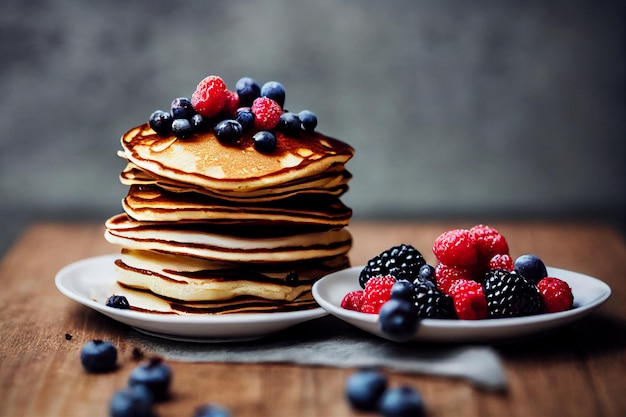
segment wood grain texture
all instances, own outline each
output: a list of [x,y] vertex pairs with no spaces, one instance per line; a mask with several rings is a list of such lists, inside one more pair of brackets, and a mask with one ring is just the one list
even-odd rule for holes
[[[492,222],[507,237],[513,255],[536,252],[548,265],[581,272],[601,279],[612,287],[613,294],[607,303],[590,316],[576,323],[536,337],[495,346],[504,361],[510,389],[502,393],[482,391],[462,381],[444,378],[389,373],[391,384],[411,384],[423,394],[430,416],[520,416],[603,416],[618,417],[626,415],[626,281],[623,264],[626,252],[623,236],[609,227],[600,224]],[[103,240],[103,225],[45,223],[32,225],[8,252],[0,265],[0,416],[106,416],[112,392],[126,385],[127,378],[137,361],[127,337],[132,330],[64,297],[54,287],[54,276],[60,268],[79,259],[114,252],[118,250]],[[159,416],[192,416],[195,406],[211,401],[229,408],[234,416],[353,416],[364,415],[352,411],[343,396],[343,383],[353,370],[276,364],[171,363],[174,373],[172,400],[157,405]],[[354,238],[351,262],[357,266],[384,249],[400,243],[411,243],[423,252],[429,262],[435,262],[430,249],[435,238],[448,228],[473,226],[466,222],[426,223],[355,222],[350,228]],[[119,349],[119,368],[114,372],[98,376],[85,373],[79,363],[79,353],[84,343],[95,338],[113,341]]]

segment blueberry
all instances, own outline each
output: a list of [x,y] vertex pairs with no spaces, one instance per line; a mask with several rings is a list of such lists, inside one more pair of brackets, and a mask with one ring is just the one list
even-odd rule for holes
[[237,81],[236,86],[236,91],[238,95],[240,105],[243,106],[248,107],[252,105],[253,101],[261,95],[261,89],[259,84],[253,79],[249,77],[243,77]]
[[375,369],[362,369],[350,375],[346,381],[345,390],[345,394],[349,402],[355,409],[365,411],[375,411],[380,398],[387,388],[388,382],[386,375]]
[[230,413],[227,409],[220,407],[214,404],[204,404],[196,408],[193,417],[230,417]]
[[258,131],[253,137],[254,143],[254,147],[257,151],[262,152],[273,152],[276,148],[276,137],[271,132],[265,131]]
[[435,268],[428,264],[426,264],[421,267],[420,268],[418,272],[418,276],[417,280],[422,281],[436,282],[435,273]]
[[153,397],[150,391],[143,385],[138,385],[134,387],[128,387],[122,390],[116,391],[112,397],[110,403],[110,417],[150,417],[155,416],[152,409],[153,401]]
[[422,397],[416,390],[409,386],[401,386],[387,389],[381,397],[378,406],[378,411],[385,417],[421,417],[425,416],[425,409]]
[[401,299],[407,301],[413,301],[413,297],[415,289],[415,285],[407,280],[397,280],[393,285],[391,291],[390,297],[396,299]]
[[142,362],[133,369],[129,377],[128,384],[132,387],[138,385],[145,385],[151,392],[156,401],[160,401],[167,398],[172,375],[171,369],[161,358],[155,357]]
[[171,132],[173,118],[172,118],[171,114],[162,110],[155,110],[151,115],[149,119],[149,125],[158,135],[165,136],[169,135]]
[[117,354],[117,349],[111,342],[99,340],[92,340],[84,345],[81,351],[80,357],[81,363],[86,371],[94,373],[99,373],[108,372],[116,369]]
[[190,100],[184,97],[180,97],[173,100],[171,104],[171,114],[174,119],[190,119],[196,113],[194,109]]
[[250,108],[246,107],[245,108],[241,108],[237,110],[235,121],[236,120],[241,124],[243,133],[250,131],[254,127],[254,123],[255,117]]
[[242,125],[237,121],[232,119],[228,119],[219,122],[214,128],[214,133],[218,140],[225,142],[231,143],[235,142],[242,137],[243,131]]
[[411,338],[417,330],[419,324],[418,309],[414,302],[403,299],[392,298],[381,306],[379,314],[379,322],[382,332],[399,340],[407,340]]
[[190,121],[187,119],[174,119],[171,126],[172,132],[177,138],[182,139],[190,138],[193,134],[193,128]]
[[541,259],[535,255],[529,254],[518,256],[514,263],[514,268],[516,272],[524,277],[528,281],[533,284],[537,284],[542,279],[547,276],[547,270],[545,265]]
[[297,115],[292,112],[283,112],[280,117],[277,127],[278,130],[287,135],[294,136],[298,134],[301,129],[301,122]]
[[208,130],[211,124],[210,123],[210,119],[207,118],[198,113],[196,113],[191,117],[190,121],[192,128],[193,131],[199,133],[199,132],[203,132]]
[[308,110],[304,110],[298,113],[299,120],[300,118],[302,128],[307,131],[311,131],[315,130],[318,122],[317,117],[314,113]]
[[112,295],[106,299],[106,306],[107,306],[120,309],[130,309],[130,305],[126,297],[124,296],[116,295]]
[[284,86],[280,83],[276,81],[270,81],[263,84],[260,92],[261,96],[267,97],[275,101],[282,107],[284,106],[286,93]]

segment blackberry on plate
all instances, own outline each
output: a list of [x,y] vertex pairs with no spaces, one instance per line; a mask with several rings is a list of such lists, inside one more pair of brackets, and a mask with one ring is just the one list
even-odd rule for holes
[[511,272],[500,269],[491,271],[488,273],[483,284],[484,293],[487,301],[487,310],[489,318],[519,317],[543,313],[544,307],[541,295],[536,286],[516,272]]
[[370,259],[361,272],[359,278],[360,287],[364,288],[367,281],[374,276],[389,275],[393,276],[397,280],[404,280],[413,281],[418,274],[419,270],[426,262],[422,255],[417,249],[410,245],[402,244],[391,248]]
[[422,318],[449,319],[457,318],[452,298],[437,289],[436,285],[429,281],[424,281],[415,285],[415,291],[414,302],[417,307],[417,317]]

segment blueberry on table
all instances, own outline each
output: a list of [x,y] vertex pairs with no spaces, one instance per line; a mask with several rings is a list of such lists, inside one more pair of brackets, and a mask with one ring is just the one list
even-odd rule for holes
[[388,382],[386,375],[375,369],[362,369],[350,375],[346,382],[345,389],[345,395],[349,402],[355,409],[365,411],[375,411],[380,398],[387,388]]
[[418,309],[414,302],[405,299],[392,298],[381,307],[379,314],[379,322],[382,332],[398,340],[409,340],[415,333],[419,325]]
[[533,284],[537,284],[542,279],[547,276],[547,270],[545,265],[541,259],[535,255],[529,254],[524,254],[517,258],[514,263],[514,270],[520,275]]
[[425,409],[422,397],[416,390],[408,386],[401,386],[386,390],[381,397],[378,406],[378,411],[385,417],[421,417],[425,416]]
[[85,370],[92,373],[99,373],[108,372],[116,369],[117,355],[117,349],[111,342],[99,340],[92,340],[84,345],[81,351],[80,357],[81,363]]
[[138,385],[144,385],[151,391],[154,397],[155,401],[161,401],[167,398],[172,377],[172,373],[171,369],[161,358],[155,357],[142,362],[134,368],[129,377],[128,384],[132,387]]
[[262,85],[260,92],[261,96],[269,98],[273,100],[280,105],[281,109],[284,106],[286,93],[284,86],[280,83],[276,81],[269,81]]
[[220,407],[214,404],[208,403],[197,407],[194,412],[193,417],[230,417],[230,413],[227,409]]
[[132,387],[128,387],[122,390],[116,391],[112,397],[110,403],[110,417],[151,417],[155,416],[152,408],[153,402],[153,397],[151,391],[142,385]]

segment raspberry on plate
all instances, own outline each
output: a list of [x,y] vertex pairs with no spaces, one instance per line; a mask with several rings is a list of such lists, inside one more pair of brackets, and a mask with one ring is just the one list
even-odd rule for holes
[[480,258],[487,260],[487,261],[497,254],[509,254],[509,249],[508,244],[505,238],[494,228],[483,224],[472,227],[469,231],[475,241],[475,246]]
[[203,116],[210,118],[214,117],[225,107],[229,94],[225,82],[218,76],[211,75],[205,78],[197,85],[196,89],[192,95],[191,101],[195,110]]
[[472,272],[471,268],[460,268],[440,263],[435,267],[435,273],[436,283],[439,290],[446,294],[449,294],[450,288],[458,281],[462,279],[468,280],[472,279]]
[[361,308],[361,312],[372,314],[378,314],[382,305],[390,299],[391,295],[391,290],[396,280],[393,276],[378,276],[370,279],[367,283],[363,292],[363,298]]
[[474,280],[459,279],[450,289],[450,294],[453,298],[454,306],[458,319],[473,320],[483,319],[487,318],[487,304],[482,285]]
[[489,262],[489,270],[503,269],[507,271],[514,271],[514,263],[512,258],[507,254],[495,254]]
[[346,294],[342,300],[341,304],[341,308],[342,308],[354,311],[360,311],[363,300],[363,290],[359,290],[357,291],[353,291]]
[[280,119],[282,113],[282,109],[276,101],[266,97],[260,97],[255,99],[252,105],[251,110],[255,117],[255,128],[258,130],[270,130],[276,127]]
[[438,261],[449,266],[462,267],[471,267],[478,261],[478,254],[475,243],[475,239],[468,229],[452,229],[441,234],[434,242],[433,249],[434,254]]
[[571,288],[566,282],[558,278],[550,277],[545,277],[536,285],[543,299],[547,313],[550,313],[569,310],[573,305],[573,296]]

